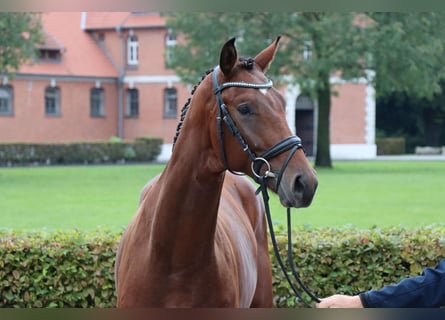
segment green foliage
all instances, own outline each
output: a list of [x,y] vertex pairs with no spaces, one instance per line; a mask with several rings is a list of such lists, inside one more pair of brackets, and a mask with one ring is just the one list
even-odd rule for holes
[[33,59],[36,55],[35,47],[43,42],[43,37],[41,24],[39,15],[33,13],[23,12],[0,12],[0,41],[1,45],[0,56],[0,74],[8,74],[18,69],[20,65]]
[[[317,99],[319,108],[318,119],[316,167],[331,167],[329,143],[329,117],[331,89],[328,76],[340,70],[345,78],[357,77],[365,75],[365,60],[372,43],[366,36],[366,29],[354,23],[355,13],[320,12],[280,13],[271,12],[259,13],[228,13],[217,13],[218,18],[209,13],[177,13],[168,19],[168,25],[185,37],[184,44],[176,46],[174,54],[176,61],[172,66],[184,81],[191,82],[204,64],[212,66],[218,64],[219,53],[223,40],[235,35],[240,54],[247,55],[255,55],[279,35],[283,36],[281,51],[277,55],[269,73],[275,80],[298,83],[302,91]],[[304,58],[304,52],[310,53],[309,58]],[[282,74],[289,76],[286,81]],[[208,59],[214,59],[213,63]]]
[[[357,77],[364,74],[363,65],[358,63],[370,46],[370,40],[365,38],[364,30],[353,23],[356,14],[351,13],[323,12],[312,13],[264,12],[230,12],[224,13],[200,12],[182,12],[167,15],[167,24],[186,40],[176,46],[173,51],[175,60],[172,66],[184,82],[195,83],[200,75],[207,69],[218,64],[220,51],[224,41],[231,37],[236,37],[236,43],[239,53],[243,55],[254,55],[272,42],[280,34],[284,39],[280,48],[281,52],[276,55],[269,74],[277,80],[284,81],[283,74],[292,75],[291,82],[298,82],[303,90],[315,94],[315,88],[322,88],[325,84],[324,79],[319,75],[328,74],[342,69],[344,77]],[[311,52],[310,59],[303,59],[303,53],[306,49]]]
[[[76,231],[47,233],[43,232],[24,233],[2,230],[0,234],[0,307],[114,307],[116,303],[114,284],[114,268],[115,254],[121,233],[98,230],[91,232]],[[396,283],[405,277],[418,275],[424,267],[433,267],[445,253],[445,226],[430,226],[420,229],[388,228],[384,229],[356,230],[348,227],[311,229],[299,228],[293,231],[293,257],[303,282],[320,298],[336,293],[352,294],[373,288],[377,289],[384,285]],[[301,303],[296,301],[271,251],[275,303],[277,307],[301,307]],[[282,256],[286,257],[286,239],[282,234],[282,230],[277,230],[278,240]]]
[[[223,42],[230,37],[237,37],[237,46],[241,54],[252,55],[257,53],[279,35],[283,35],[282,44],[269,73],[276,80],[284,81],[283,75],[290,75],[289,80],[299,84],[302,92],[309,93],[318,103],[317,152],[315,161],[316,167],[331,167],[330,148],[329,117],[331,105],[329,97],[335,93],[330,86],[329,75],[339,74],[346,79],[356,79],[362,77],[377,86],[377,95],[384,95],[393,92],[408,92],[414,96],[431,99],[435,93],[441,92],[440,81],[445,77],[445,67],[442,62],[445,51],[445,41],[441,33],[445,28],[445,14],[441,12],[370,12],[366,13],[344,12],[239,12],[213,13],[180,12],[168,16],[168,25],[185,39],[173,49],[174,62],[172,66],[184,82],[195,84],[202,73],[209,68],[218,64],[219,52]],[[304,59],[304,52],[311,54]]]
[[133,146],[134,152],[135,153],[134,160],[139,161],[147,161],[147,159],[153,160],[161,153],[162,140],[157,138],[147,137],[139,137],[135,139]]
[[118,235],[100,231],[92,233],[86,233],[78,231],[46,233],[40,232],[25,234],[4,231],[0,235],[0,291],[0,306],[5,307],[102,307],[109,307],[115,305],[113,269],[115,252],[117,248]]
[[434,94],[441,91],[440,84],[445,75],[445,67],[443,63],[443,57],[445,50],[445,42],[442,36],[442,31],[445,27],[444,12],[375,12],[369,14],[378,28],[374,29],[372,35],[374,44],[372,52],[373,56],[373,62],[371,66],[377,73],[376,83],[378,95],[384,95],[395,92],[409,93],[411,97],[424,97],[431,99]]
[[376,138],[377,152],[378,155],[398,155],[405,154],[405,138],[403,137],[390,137],[386,138]]
[[84,142],[74,143],[40,144],[14,143],[0,144],[0,165],[19,165],[37,163],[56,164],[113,163],[127,160],[134,161],[154,161],[159,154],[162,143],[162,139],[156,138],[137,138],[134,143],[113,141],[107,142]]
[[424,98],[420,99],[413,95],[397,92],[377,99],[376,106],[376,126],[380,131],[382,136],[394,137],[403,136],[406,140],[406,148],[408,153],[414,153],[416,146],[441,146],[445,145],[445,132],[444,128],[445,120],[445,84],[441,82],[442,92],[437,94],[430,100]]
[[[364,290],[377,289],[385,285],[393,284],[408,276],[419,275],[423,268],[435,266],[445,253],[445,239],[443,226],[432,226],[421,229],[411,229],[391,228],[363,230],[359,231],[349,228],[298,229],[294,231],[293,242],[293,254],[294,260],[303,282],[319,297],[323,297],[338,293],[348,294],[352,295]],[[283,307],[292,306],[304,306],[300,303],[295,302],[295,298],[278,266],[275,261],[275,257],[271,254],[275,287],[275,299],[277,306]],[[285,238],[280,238],[282,256],[286,256]]]
[[[349,79],[368,76],[366,70],[374,70],[378,76],[378,93],[383,94],[396,91],[416,93],[420,97],[431,97],[433,93],[440,91],[439,83],[445,74],[442,59],[445,48],[445,41],[441,35],[445,21],[444,12],[369,12],[365,13],[345,12],[217,12],[178,12],[166,14],[167,24],[184,39],[175,47],[175,61],[172,65],[185,82],[195,83],[200,75],[208,68],[217,64],[222,43],[230,37],[236,37],[239,50],[242,54],[251,55],[255,54],[277,36],[282,35],[284,40],[272,66],[271,73],[278,78],[281,74],[293,75],[292,81],[298,82],[303,90],[315,94],[317,89],[323,88],[326,84],[322,75],[340,71],[343,78]],[[310,59],[303,59],[304,50],[310,50]],[[377,80],[369,77],[370,82]]]

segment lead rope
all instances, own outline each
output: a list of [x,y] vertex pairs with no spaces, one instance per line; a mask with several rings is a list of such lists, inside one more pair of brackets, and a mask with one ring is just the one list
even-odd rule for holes
[[[313,307],[302,297],[303,296],[291,280],[290,277],[282,260],[281,257],[276,240],[273,224],[270,212],[269,201],[269,197],[268,193],[265,178],[268,177],[263,176],[259,178],[259,182],[260,186],[257,192],[261,191],[265,208],[267,222],[268,224],[271,240],[274,252],[281,269],[284,275],[295,295],[297,296],[298,300],[303,302],[306,307],[311,308]],[[288,254],[288,258],[291,269],[292,274],[302,289],[310,296],[312,300],[316,302],[320,302],[320,299],[317,297],[304,285],[295,269],[294,263],[292,257],[292,242],[291,237],[290,208],[288,208],[288,249],[287,247]]]
[[[217,124],[217,129],[220,146],[221,155],[227,169],[232,173],[238,175],[242,174],[232,171],[229,167],[225,154],[222,133],[222,122],[224,121],[232,134],[238,141],[243,149],[248,155],[252,163],[252,171],[257,181],[260,185],[256,193],[262,191],[263,200],[272,243],[277,260],[288,282],[298,299],[310,308],[311,306],[308,302],[304,300],[301,294],[292,282],[281,258],[276,240],[271,217],[269,203],[269,198],[265,179],[271,177],[276,177],[270,170],[268,159],[280,154],[290,149],[292,149],[289,153],[277,177],[277,188],[278,187],[286,167],[293,154],[300,148],[302,148],[301,139],[295,135],[287,138],[268,149],[262,156],[258,157],[252,152],[240,133],[230,115],[221,97],[221,93],[225,88],[234,87],[239,87],[257,89],[267,89],[272,87],[272,83],[270,80],[266,83],[227,82],[220,85],[217,80],[217,73],[219,68],[218,66],[213,69],[212,79],[218,107]],[[292,253],[291,232],[289,228],[290,220],[288,219],[288,258],[292,273],[297,282],[306,293],[310,296],[313,301],[320,302],[320,300],[304,285],[295,269],[292,257]],[[264,175],[259,175],[259,170],[262,164],[267,163],[268,169]],[[288,218],[290,215],[290,210],[288,207]]]
[[309,295],[312,300],[313,301],[318,303],[321,302],[319,298],[313,293],[309,290],[309,289],[302,281],[295,268],[294,259],[293,261],[292,254],[292,245],[291,216],[291,209],[287,207],[287,226],[288,230],[287,234],[288,238],[288,259],[291,270],[293,275],[296,279],[302,289]]

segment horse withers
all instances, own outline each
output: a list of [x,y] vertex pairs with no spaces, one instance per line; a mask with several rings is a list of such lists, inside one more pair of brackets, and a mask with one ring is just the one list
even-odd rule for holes
[[255,186],[250,179],[238,174],[243,173],[277,193],[284,207],[305,207],[310,205],[317,187],[316,175],[301,146],[301,140],[290,131],[285,116],[285,100],[265,74],[275,55],[280,37],[253,58],[239,58],[233,38],[222,46],[219,65],[206,75],[195,89],[183,110],[171,157],[162,173],[147,184],[142,193],[139,208],[122,236],[117,253],[115,271],[118,307],[273,307],[272,281],[264,207],[261,198],[255,195]]

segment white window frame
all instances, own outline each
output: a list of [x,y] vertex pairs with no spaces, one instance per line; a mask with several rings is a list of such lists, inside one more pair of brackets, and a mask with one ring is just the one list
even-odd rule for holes
[[175,46],[177,43],[177,41],[176,36],[171,28],[169,28],[167,32],[166,39],[166,43],[165,43],[167,47],[171,46]]
[[137,66],[138,64],[138,54],[139,46],[138,39],[134,34],[130,34],[127,40],[127,64],[130,66]]
[[303,60],[309,60],[311,58],[312,54],[312,42],[310,41],[304,41],[303,56]]
[[169,28],[165,37],[165,55],[166,63],[167,67],[170,63],[172,63],[174,57],[173,56],[172,48],[176,46],[177,45],[177,41],[176,36],[171,28]]

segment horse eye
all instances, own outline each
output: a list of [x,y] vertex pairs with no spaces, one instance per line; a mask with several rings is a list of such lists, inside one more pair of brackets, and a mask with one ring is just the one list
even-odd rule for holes
[[239,105],[237,109],[238,111],[241,115],[245,115],[252,114],[252,111],[249,105],[245,104]]

